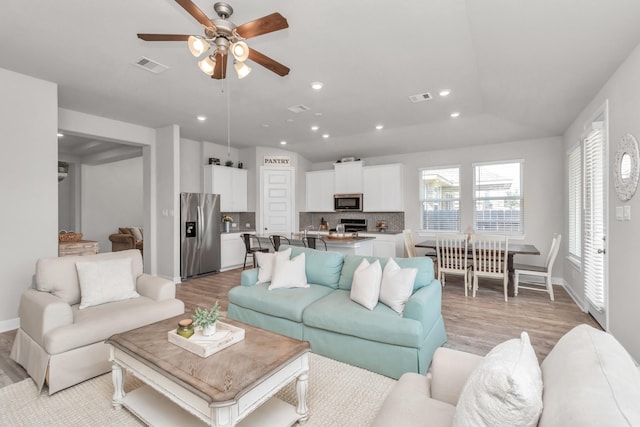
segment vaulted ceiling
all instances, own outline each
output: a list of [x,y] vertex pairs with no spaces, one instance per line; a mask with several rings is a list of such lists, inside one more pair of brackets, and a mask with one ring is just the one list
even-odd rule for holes
[[[239,81],[231,69],[224,83],[202,74],[184,42],[149,43],[138,39],[136,33],[202,34],[202,27],[173,0],[102,1],[62,0],[57,1],[7,0],[0,2],[0,67],[57,83],[60,107],[152,127],[179,124],[182,138],[227,144],[227,95],[231,106],[231,143],[232,147],[267,146],[282,147],[279,141],[287,141],[287,148],[317,163],[347,156],[369,157],[560,135],[640,41],[640,0],[421,0],[390,2],[375,0],[291,0],[271,1],[229,0],[235,11],[230,20],[238,25],[277,11],[287,18],[290,28],[247,40],[249,45],[292,69],[289,75],[282,78],[250,61],[251,75]],[[142,55],[170,68],[156,75],[133,65]],[[208,16],[214,17],[212,0],[193,0]],[[430,92],[434,99],[415,104],[408,96]],[[315,92],[309,85],[316,80],[324,83],[323,89]],[[296,113],[287,108],[302,105],[310,110]],[[437,95],[443,88],[452,90],[447,98]],[[196,115],[208,116],[206,122],[198,122]],[[449,116],[455,111],[461,114],[456,119]]]

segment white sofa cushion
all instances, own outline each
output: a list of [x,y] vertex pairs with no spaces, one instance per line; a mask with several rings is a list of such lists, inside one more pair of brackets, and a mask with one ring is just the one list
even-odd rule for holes
[[393,258],[389,258],[383,270],[379,296],[379,301],[385,304],[398,313],[402,314],[407,301],[412,294],[415,280],[418,270],[417,268],[411,268],[401,269]]
[[290,259],[291,251],[291,247],[283,251],[272,253],[257,252],[253,254],[255,255],[258,268],[258,279],[256,284],[267,283],[271,281],[276,257],[281,257],[285,259]]
[[457,405],[453,423],[454,427],[489,427],[536,426],[542,410],[542,379],[539,364],[526,332],[522,332],[520,339],[512,339],[500,344],[490,351],[474,371],[472,371],[464,387]]
[[287,257],[276,256],[270,285],[268,287],[269,290],[280,288],[308,288],[305,266],[305,253],[301,253],[301,254],[289,260]]
[[76,263],[81,291],[81,300],[79,308],[84,309],[88,307],[116,301],[139,297],[135,289],[135,282],[132,273],[132,260],[129,258],[113,259],[91,261],[77,261]]
[[562,337],[541,364],[544,386],[543,400],[544,408],[539,425],[541,427],[555,426],[608,427],[640,426],[640,372],[629,354],[612,335],[583,324],[574,328]]
[[380,287],[382,275],[382,271],[379,260],[376,260],[371,264],[364,258],[356,269],[353,275],[353,279],[350,294],[350,299],[370,310],[374,309],[378,302],[380,291]]

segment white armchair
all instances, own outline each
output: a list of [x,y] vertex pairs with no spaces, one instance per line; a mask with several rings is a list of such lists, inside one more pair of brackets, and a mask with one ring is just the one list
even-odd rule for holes
[[[40,389],[47,381],[50,394],[111,370],[108,347],[103,341],[112,335],[184,313],[184,302],[175,299],[175,284],[168,280],[142,273],[142,257],[138,249],[94,255],[41,259],[36,263],[36,288],[25,291],[21,299],[19,310],[21,324],[15,339],[10,358],[24,367]],[[116,259],[131,259],[132,276],[138,297],[115,301],[80,309],[81,294],[76,261],[98,261]]]

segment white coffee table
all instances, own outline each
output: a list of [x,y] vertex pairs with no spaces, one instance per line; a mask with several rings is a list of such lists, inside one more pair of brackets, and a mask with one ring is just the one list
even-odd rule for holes
[[[290,338],[231,320],[225,321],[245,329],[244,340],[204,359],[167,341],[167,331],[176,326],[184,315],[113,336],[106,341],[111,347],[112,372],[114,387],[113,404],[115,408],[125,407],[142,420],[152,426],[200,426],[207,425],[221,427],[240,425],[244,427],[263,426],[288,426],[307,420],[309,414],[306,402],[308,382],[308,359],[309,343]],[[272,396],[292,380],[296,380],[297,408]],[[125,374],[127,369],[147,385],[128,393],[123,390]]]

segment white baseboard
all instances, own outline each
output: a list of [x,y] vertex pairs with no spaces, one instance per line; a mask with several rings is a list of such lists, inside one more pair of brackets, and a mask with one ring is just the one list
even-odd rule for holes
[[574,291],[568,284],[564,279],[559,279],[563,288],[565,289],[568,294],[573,300],[580,310],[586,313],[587,311],[586,305],[583,299],[574,292]]
[[15,319],[10,319],[2,321],[0,321],[0,333],[9,331],[17,329],[20,327],[20,319],[18,318],[13,318]]

